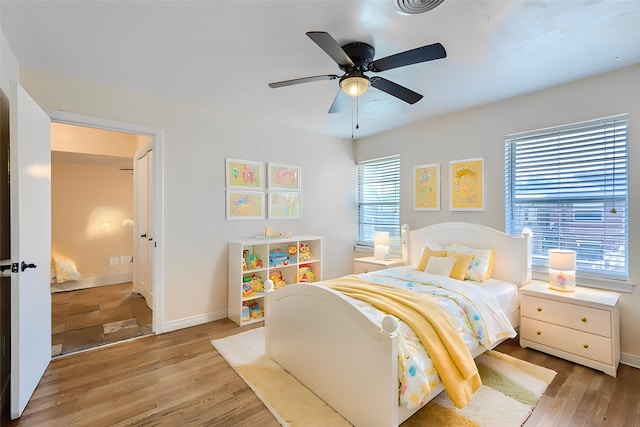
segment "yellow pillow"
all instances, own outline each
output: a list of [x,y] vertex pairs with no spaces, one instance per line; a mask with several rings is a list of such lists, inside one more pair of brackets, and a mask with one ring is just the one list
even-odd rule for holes
[[437,251],[431,250],[427,245],[423,249],[421,257],[416,268],[417,270],[424,271],[427,265],[428,261],[431,256],[438,257],[447,257],[447,250],[441,250]]
[[456,258],[456,261],[450,274],[450,277],[456,279],[461,280],[465,280],[469,267],[470,262],[474,254],[460,253],[452,252],[448,252],[447,256]]

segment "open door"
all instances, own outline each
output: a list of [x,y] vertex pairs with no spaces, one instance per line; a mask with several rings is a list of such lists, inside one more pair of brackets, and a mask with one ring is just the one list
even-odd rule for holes
[[18,83],[10,82],[10,174],[11,234],[11,346],[10,415],[13,420],[20,417],[51,360],[51,305],[50,282],[51,237],[50,118],[36,103]]

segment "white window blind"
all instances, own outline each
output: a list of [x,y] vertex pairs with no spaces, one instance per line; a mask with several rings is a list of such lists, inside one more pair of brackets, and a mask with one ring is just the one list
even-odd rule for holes
[[509,234],[519,234],[526,226],[533,231],[532,267],[548,267],[548,250],[556,248],[576,250],[577,254],[577,268],[578,276],[628,281],[628,114],[542,130],[509,135],[505,137],[505,209],[506,229]]
[[390,240],[390,252],[394,254],[401,254],[400,223],[400,159],[398,154],[393,156],[360,162],[357,165],[357,179],[359,228],[358,245],[373,248],[374,236],[376,232],[384,231],[389,232]]

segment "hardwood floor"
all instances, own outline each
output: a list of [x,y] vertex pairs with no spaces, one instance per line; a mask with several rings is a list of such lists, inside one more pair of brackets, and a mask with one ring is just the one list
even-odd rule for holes
[[[3,419],[3,425],[12,426],[206,426],[247,426],[276,427],[280,425],[262,403],[210,344],[211,340],[256,327],[261,324],[240,328],[226,319],[161,335],[147,336],[63,357],[53,360],[20,420],[11,422]],[[525,427],[560,426],[640,426],[640,370],[620,364],[617,378],[529,349],[520,349],[517,340],[509,340],[498,347],[499,351],[555,370],[558,374],[527,422]]]

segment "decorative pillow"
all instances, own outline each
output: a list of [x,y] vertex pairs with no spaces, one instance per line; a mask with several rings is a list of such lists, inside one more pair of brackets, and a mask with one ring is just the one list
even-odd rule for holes
[[474,249],[458,243],[453,243],[447,248],[450,253],[464,253],[472,255],[465,278],[466,280],[470,280],[480,282],[490,279],[493,265],[493,261],[495,254],[495,249]]
[[79,280],[81,276],[76,267],[73,261],[68,259],[60,258],[55,257],[54,260],[56,272],[56,279],[57,283],[63,283],[67,281],[72,281]]
[[426,267],[424,271],[428,273],[449,277],[456,261],[456,258],[452,257],[443,257],[431,256],[428,261]]
[[465,277],[468,271],[470,262],[474,254],[460,253],[452,252],[448,252],[447,257],[455,257],[456,261],[450,274],[450,277],[456,279],[461,280],[465,280]]
[[423,248],[421,257],[416,268],[416,269],[424,272],[430,258],[431,257],[447,257],[447,250],[432,250],[429,246],[425,245]]

